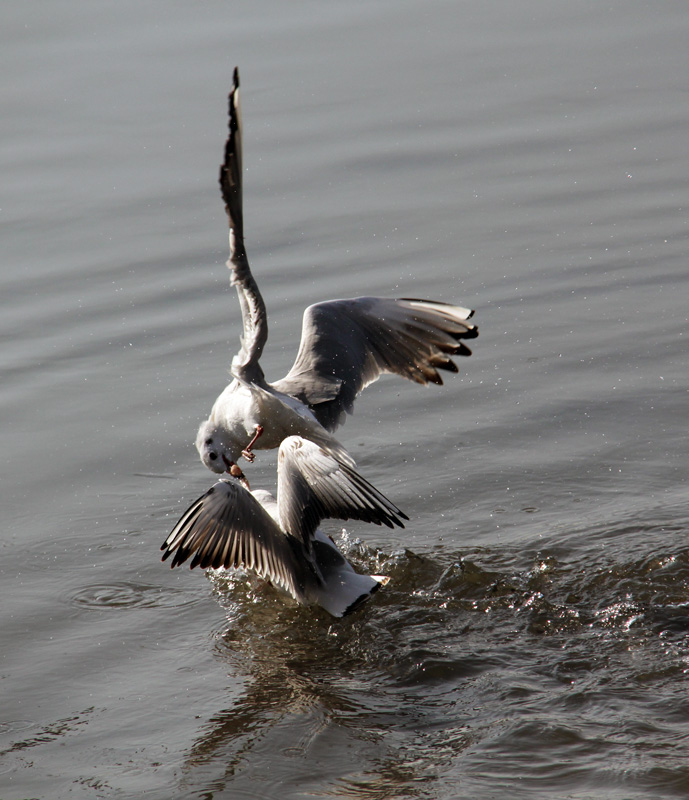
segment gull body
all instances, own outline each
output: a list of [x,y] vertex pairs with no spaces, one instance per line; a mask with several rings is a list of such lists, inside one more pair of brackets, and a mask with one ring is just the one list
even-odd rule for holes
[[462,340],[477,337],[478,329],[470,320],[474,311],[438,301],[365,297],[327,301],[309,306],[304,313],[301,341],[296,360],[287,375],[279,381],[268,383],[259,363],[268,334],[266,307],[250,269],[244,244],[242,192],[242,133],[239,97],[239,75],[235,68],[233,87],[229,95],[229,134],[220,171],[220,185],[229,224],[231,282],[236,288],[242,314],[243,331],[240,350],[232,361],[232,381],[215,401],[209,416],[200,426],[195,443],[204,464],[214,472],[242,475],[236,463],[241,456],[252,462],[254,449],[275,449],[287,436],[298,435],[316,443],[344,464],[354,466],[352,458],[332,434],[352,410],[356,396],[383,373],[395,374],[421,384],[443,383],[439,370],[459,372],[451,356],[468,356],[472,353]]
[[195,444],[207,468],[217,473],[228,471],[237,461],[258,429],[263,431],[253,445],[257,449],[273,449],[278,447],[286,436],[293,435],[302,436],[322,445],[352,467],[354,462],[344,448],[318,421],[307,405],[286,394],[278,391],[269,385],[250,384],[235,378],[215,400],[209,419],[200,425]]
[[277,499],[265,490],[250,491],[235,481],[222,479],[186,510],[162,546],[164,561],[172,555],[172,568],[192,557],[191,568],[245,568],[285,591],[301,604],[318,604],[337,618],[355,609],[388,581],[387,577],[358,574],[333,542],[318,526],[325,518],[350,519],[401,527],[406,516],[352,468],[344,464],[322,447],[301,437],[289,436],[282,441],[278,452]]
[[[353,566],[340,551],[332,539],[319,528],[313,535],[314,557],[321,579],[309,582],[305,594],[307,602],[321,606],[333,616],[341,617],[352,612],[358,608],[383,586],[389,582],[389,576],[363,574],[356,572]],[[279,514],[277,500],[266,490],[256,490],[252,493],[274,520],[279,524]]]

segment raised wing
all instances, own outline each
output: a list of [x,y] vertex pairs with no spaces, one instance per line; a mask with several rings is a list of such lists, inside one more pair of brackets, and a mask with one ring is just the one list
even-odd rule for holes
[[230,257],[226,265],[232,270],[231,282],[236,288],[242,313],[243,331],[240,350],[232,361],[232,371],[238,377],[250,382],[264,384],[264,375],[258,363],[268,336],[267,316],[264,302],[251,272],[244,244],[243,229],[242,162],[242,128],[239,95],[239,75],[236,67],[234,73],[234,83],[228,98],[228,122],[229,134],[225,146],[224,161],[220,168],[219,182],[229,224]]
[[318,445],[301,437],[291,436],[282,441],[278,455],[278,516],[281,528],[301,541],[308,552],[312,552],[312,539],[321,520],[332,518],[344,520],[353,519],[385,525],[404,527],[401,519],[408,520],[407,516],[350,466],[341,462]]
[[186,510],[161,547],[164,552],[162,561],[174,554],[170,567],[179,566],[192,556],[190,567],[215,568],[243,567],[287,591],[300,602],[304,602],[303,590],[307,561],[299,559],[296,552],[301,546],[292,544],[269,514],[252,495],[241,486],[231,481],[220,480]]
[[469,321],[473,314],[472,310],[435,301],[361,297],[352,299],[328,301],[309,306],[304,313],[300,347],[295,362],[287,376],[273,385],[277,390],[296,397],[309,406],[321,424],[331,432],[343,421],[345,413],[351,413],[356,395],[383,373],[392,373],[422,384],[443,382],[438,370],[459,371],[450,356],[470,356],[472,351],[461,340],[478,337],[478,328]]

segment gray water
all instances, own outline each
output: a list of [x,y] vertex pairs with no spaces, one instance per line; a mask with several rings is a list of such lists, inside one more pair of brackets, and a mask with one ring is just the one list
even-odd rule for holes
[[[5,3],[2,8],[1,373],[0,798],[37,798],[542,798],[662,798],[689,796],[689,511],[687,500],[689,125],[689,12],[684,2],[516,2],[222,3],[88,3]],[[272,589],[161,565],[159,546],[184,508],[214,482],[192,447],[196,427],[225,383],[241,320],[226,268],[227,226],[215,179],[225,135],[226,97],[235,63],[242,71],[245,132],[245,222],[250,260],[270,311],[271,336],[263,363],[269,379],[284,375],[296,351],[303,307],[317,300],[366,294],[436,298],[475,307],[481,334],[459,374],[428,390],[389,377],[368,388],[340,435],[363,473],[411,517],[405,531],[336,523],[329,530],[357,565],[393,578],[371,603],[343,622],[287,603]],[[274,485],[275,455],[262,452],[250,472],[253,486]]]

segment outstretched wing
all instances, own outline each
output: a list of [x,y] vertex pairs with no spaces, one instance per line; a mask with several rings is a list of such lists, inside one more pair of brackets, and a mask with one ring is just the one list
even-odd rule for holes
[[162,561],[174,554],[170,567],[179,566],[192,556],[190,567],[217,568],[243,567],[287,591],[303,603],[303,590],[305,562],[301,563],[297,557],[293,546],[270,515],[250,493],[237,483],[221,479],[186,510],[161,547],[164,552]]
[[309,306],[304,313],[300,347],[295,362],[287,376],[273,385],[277,390],[293,396],[306,403],[323,426],[332,431],[343,421],[345,413],[351,413],[356,395],[383,373],[392,373],[422,384],[432,383],[443,384],[438,370],[459,371],[450,356],[470,356],[472,351],[461,340],[478,337],[478,328],[469,321],[473,314],[472,310],[435,301],[363,297],[351,299],[328,301]]
[[243,331],[240,350],[232,360],[232,371],[238,377],[250,382],[264,384],[264,375],[258,363],[268,336],[267,316],[264,302],[251,272],[244,244],[243,229],[242,162],[242,128],[239,98],[239,75],[236,67],[234,73],[234,83],[228,98],[228,123],[229,133],[224,150],[224,161],[220,168],[219,182],[229,224],[230,257],[226,265],[232,270],[231,282],[236,288],[242,313]]
[[345,520],[354,519],[386,525],[391,528],[395,525],[404,527],[401,519],[409,519],[406,515],[350,466],[339,461],[331,454],[315,443],[297,436],[291,436],[282,441],[278,456],[278,517],[282,529],[301,540],[307,552],[312,552],[312,539],[320,522],[324,519],[332,518]]

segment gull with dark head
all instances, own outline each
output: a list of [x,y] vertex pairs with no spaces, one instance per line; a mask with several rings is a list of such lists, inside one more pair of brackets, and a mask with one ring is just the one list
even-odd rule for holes
[[235,480],[220,480],[186,510],[162,546],[164,560],[173,555],[171,566],[176,567],[192,556],[191,568],[244,568],[287,592],[300,604],[318,604],[335,617],[340,617],[356,608],[387,582],[388,577],[358,574],[328,536],[318,528],[323,519],[356,520],[401,527],[406,516],[352,468],[340,462],[321,446],[297,436],[289,436],[282,441],[278,455],[277,501],[265,490],[250,491]]
[[304,313],[300,346],[293,366],[285,377],[269,384],[259,363],[268,335],[266,307],[251,272],[244,244],[242,193],[242,131],[239,98],[239,75],[235,68],[233,87],[229,95],[229,132],[219,181],[229,223],[230,258],[227,262],[240,303],[243,325],[240,350],[232,361],[232,381],[218,397],[207,420],[201,425],[195,442],[203,463],[215,473],[230,472],[237,477],[244,477],[236,462],[242,457],[253,462],[255,449],[276,449],[286,437],[296,435],[314,442],[343,465],[354,467],[354,461],[332,434],[353,409],[355,397],[383,373],[395,374],[420,384],[443,384],[439,370],[459,372],[451,356],[471,356],[471,351],[463,342],[479,335],[470,309],[431,300],[362,297],[322,302],[309,306]]

